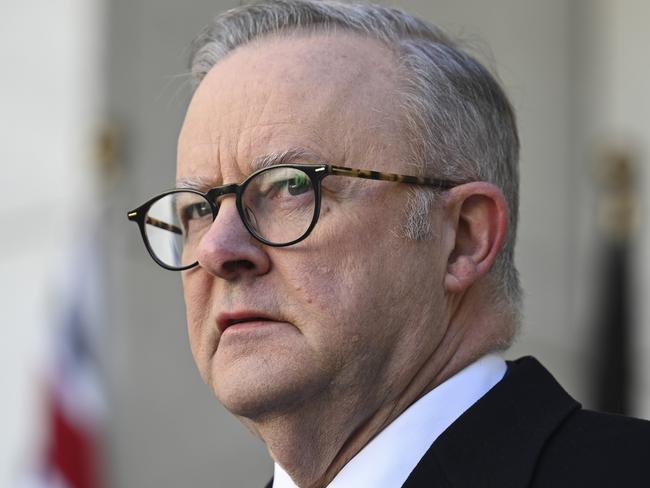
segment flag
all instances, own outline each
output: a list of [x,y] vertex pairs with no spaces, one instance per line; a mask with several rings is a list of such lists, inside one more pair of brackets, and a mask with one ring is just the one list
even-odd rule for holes
[[45,440],[37,465],[23,482],[24,487],[43,488],[102,488],[102,438],[105,416],[105,397],[100,350],[102,330],[103,294],[101,264],[97,238],[92,238],[81,244],[76,252],[72,253],[63,271],[64,275],[53,294],[55,322],[53,328],[52,350],[44,377],[45,417]]

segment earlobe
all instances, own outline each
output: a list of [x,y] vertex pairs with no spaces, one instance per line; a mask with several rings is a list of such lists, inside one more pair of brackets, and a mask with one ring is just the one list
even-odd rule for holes
[[484,182],[472,182],[450,190],[446,206],[450,218],[448,222],[453,240],[448,257],[444,284],[447,291],[455,294],[463,292],[469,288],[490,270],[503,245],[506,233],[508,212],[506,202],[500,189],[492,184]]
[[452,262],[449,262],[446,276],[445,277],[445,287],[449,293],[460,293],[469,287],[476,279],[479,273],[475,262],[468,256],[460,256]]

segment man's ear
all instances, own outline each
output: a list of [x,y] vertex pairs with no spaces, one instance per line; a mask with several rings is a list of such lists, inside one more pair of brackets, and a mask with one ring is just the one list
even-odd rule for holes
[[444,282],[446,290],[450,293],[462,293],[490,270],[503,245],[507,229],[508,211],[505,199],[500,189],[491,183],[483,182],[473,182],[458,186],[449,191],[444,204],[446,210],[446,230],[451,250],[448,256],[447,269]]

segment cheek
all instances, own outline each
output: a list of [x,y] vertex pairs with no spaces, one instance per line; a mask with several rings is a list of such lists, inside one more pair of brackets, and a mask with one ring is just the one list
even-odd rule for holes
[[351,306],[365,297],[372,290],[376,290],[387,285],[386,280],[376,281],[385,271],[392,251],[391,247],[392,235],[388,223],[374,212],[366,208],[346,209],[336,208],[330,211],[329,207],[325,206],[315,232],[313,248],[307,253],[310,258],[296,269],[296,276],[301,278],[307,298],[311,301],[321,302],[328,309],[349,305],[348,313],[356,314],[359,310]]
[[281,281],[291,287],[288,291],[292,299],[288,302],[294,317],[303,325],[306,338],[317,348],[332,346],[336,344],[337,349],[354,347],[354,343],[366,334],[367,324],[375,319],[371,311],[377,309],[378,295],[384,294],[384,286],[379,279],[382,265],[378,259],[366,259],[367,253],[360,250],[361,244],[357,238],[341,233],[334,239],[321,240],[328,244],[304,253],[309,259],[292,260],[293,256],[287,256],[286,268],[277,262],[276,270],[283,275]]
[[190,346],[196,363],[202,375],[204,374],[204,370],[207,366],[207,362],[211,353],[208,347],[209,346],[206,335],[211,331],[208,326],[209,316],[209,312],[211,309],[211,288],[206,278],[201,276],[200,270],[196,270],[192,275],[183,275],[183,284],[184,298],[186,309],[186,316]]
[[201,275],[200,270],[193,270],[192,274],[188,274],[184,275],[182,280],[184,297],[188,322],[188,326],[192,328],[201,323],[205,318],[210,299],[210,288]]
[[395,343],[395,336],[400,329],[399,318],[389,303],[393,300],[384,282],[381,268],[373,266],[362,260],[336,255],[331,262],[314,267],[310,273],[300,272],[305,277],[300,295],[305,298],[300,316],[303,335],[313,352],[313,356],[323,369],[335,372],[332,386],[347,392],[360,389],[362,385],[381,382],[390,363]]

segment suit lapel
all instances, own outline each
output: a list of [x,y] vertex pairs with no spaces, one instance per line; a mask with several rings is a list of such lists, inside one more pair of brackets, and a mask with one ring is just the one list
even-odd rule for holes
[[508,364],[508,371],[504,379],[468,410],[437,439],[405,482],[403,488],[433,487],[438,488],[483,488],[526,487],[530,482],[540,453],[546,441],[563,420],[581,406],[568,395],[543,366],[535,358],[527,357]]

